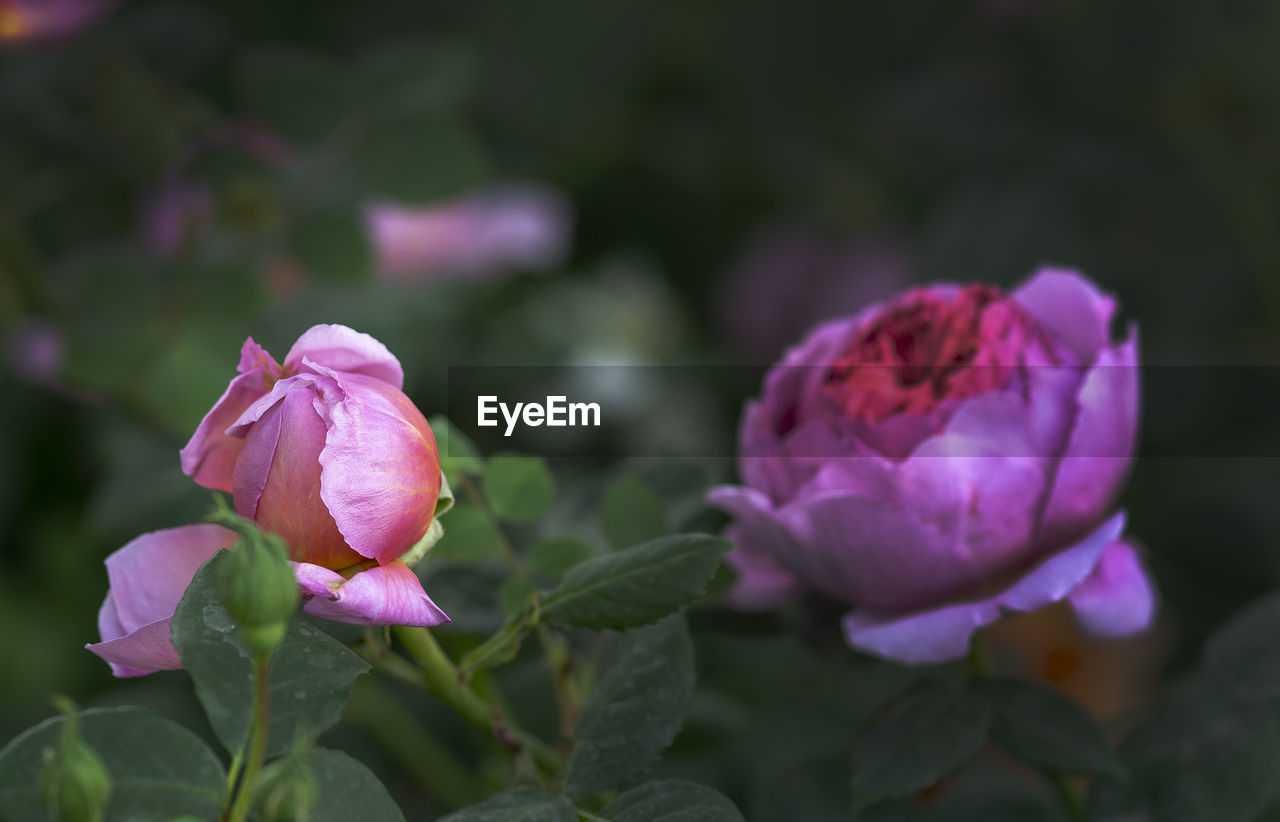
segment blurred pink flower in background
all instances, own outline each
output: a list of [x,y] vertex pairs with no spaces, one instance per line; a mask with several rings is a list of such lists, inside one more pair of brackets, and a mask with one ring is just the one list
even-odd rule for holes
[[820,321],[847,314],[870,303],[888,297],[909,283],[914,265],[908,243],[890,232],[870,233],[847,239],[839,238],[807,224],[779,222],[760,230],[722,280],[718,290],[718,324],[739,352],[764,363],[775,359],[782,349]]
[[5,335],[5,364],[13,374],[33,384],[49,387],[57,385],[62,374],[66,356],[66,341],[63,333],[52,321],[36,316],[28,316],[20,319]]
[[145,198],[140,211],[140,220],[143,242],[150,251],[164,259],[174,258],[204,230],[211,226],[215,216],[216,206],[212,192],[203,183],[178,175],[172,175],[152,189]]
[[1066,599],[1086,630],[1109,638],[1144,631],[1152,620],[1156,599],[1135,547],[1123,539],[1124,513],[1111,510],[1134,455],[1138,416],[1137,328],[1117,342],[1110,337],[1116,302],[1076,272],[1045,268],[1009,295],[987,285],[923,287],[817,328],[768,373],[760,399],[746,404],[739,431],[739,470],[745,485],[713,488],[708,499],[735,518],[726,534],[739,546],[729,557],[741,576],[730,598],[743,608],[769,608],[801,590],[816,590],[853,606],[842,626],[852,647],[907,663],[939,662],[964,656],[974,631],[1012,612],[1026,612]]
[[565,198],[548,187],[522,183],[505,183],[481,190],[454,201],[423,207],[405,207],[389,203],[371,203],[366,209],[366,224],[374,249],[378,275],[387,279],[433,278],[457,274],[485,275],[507,270],[549,270],[561,264],[567,255],[572,227],[572,210]]
[[118,4],[118,0],[0,0],[0,44],[22,44],[48,41],[72,35],[105,15]]

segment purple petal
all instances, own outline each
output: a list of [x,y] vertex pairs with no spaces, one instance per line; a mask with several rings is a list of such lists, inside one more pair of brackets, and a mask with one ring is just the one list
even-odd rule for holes
[[1075,352],[1081,363],[1092,363],[1096,354],[1110,344],[1110,325],[1116,306],[1114,299],[1102,293],[1087,279],[1075,271],[1047,267],[1039,270],[1030,280],[1015,291],[1013,297],[1045,326]]
[[776,515],[793,539],[793,551],[776,559],[808,584],[842,601],[884,610],[902,611],[936,601],[983,581],[984,571],[978,560],[955,537],[933,529],[913,513],[895,502],[838,492],[803,498],[777,511]]
[[728,596],[729,603],[744,610],[768,610],[800,593],[804,586],[775,559],[790,552],[790,537],[771,515],[768,500],[755,489],[733,486],[711,488],[707,495],[707,502],[735,515],[735,522],[725,530],[725,537],[735,543],[736,547],[726,559],[737,570],[739,578]]
[[1130,465],[1136,438],[1139,398],[1136,329],[1125,343],[1102,351],[1081,384],[1076,401],[1078,409],[1074,425],[1058,465],[1044,516],[1044,541],[1069,539],[1081,531],[1081,524],[1093,522],[1111,505],[1123,482]]
[[296,572],[303,589],[316,594],[304,607],[307,613],[336,621],[360,625],[399,625],[428,627],[448,622],[449,618],[426,594],[419,579],[404,563],[397,561],[360,571],[335,590],[333,577],[342,578],[338,574],[311,566],[299,565]]
[[328,430],[325,446],[319,457],[322,467],[321,496],[347,544],[359,554],[385,564],[401,556],[423,536],[432,518],[440,488],[441,477],[436,442],[423,416],[402,393],[383,382],[365,376],[328,373],[342,388],[340,400],[335,396],[324,397]]
[[994,622],[1010,611],[1029,612],[1066,598],[1086,580],[1098,565],[1105,550],[1119,538],[1124,526],[1124,515],[1121,511],[1080,543],[1049,558],[1005,590],[979,601],[965,602],[905,615],[888,615],[865,611],[852,611],[844,617],[843,624],[847,640],[852,647],[888,659],[911,664],[939,663],[963,657],[967,652],[971,636],[977,629]]
[[220,549],[230,547],[239,539],[234,532],[212,524],[186,526],[143,534],[105,559],[111,588],[109,596],[114,603],[119,627],[125,632],[134,632],[146,625],[170,617],[199,567]]
[[170,626],[172,615],[137,628],[127,635],[94,644],[86,644],[86,648],[109,663],[116,677],[132,677],[145,675],[160,670],[175,670],[183,667],[178,654],[171,641]]
[[399,362],[383,344],[368,334],[361,333],[342,325],[315,325],[298,339],[285,358],[285,366],[296,370],[304,367],[304,359],[336,371],[364,375],[387,382],[399,390],[403,385],[403,372]]
[[1069,600],[1081,625],[1093,635],[1105,638],[1118,638],[1143,631],[1151,625],[1156,609],[1156,598],[1154,588],[1141,563],[1136,548],[1122,541],[1109,545],[1091,575],[1070,595]]

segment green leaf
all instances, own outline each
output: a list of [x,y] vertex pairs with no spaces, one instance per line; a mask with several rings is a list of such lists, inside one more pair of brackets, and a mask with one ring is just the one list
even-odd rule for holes
[[354,168],[370,194],[408,204],[430,204],[461,195],[482,183],[488,174],[488,160],[471,133],[454,120],[429,112],[404,110],[393,106],[373,113],[353,157]]
[[664,502],[648,484],[635,477],[624,477],[612,485],[606,493],[602,502],[600,514],[605,535],[615,548],[626,548],[667,534],[667,516]]
[[1061,773],[1106,775],[1119,778],[1124,775],[1124,766],[1103,731],[1089,715],[1068,698],[1040,686],[1013,680],[989,680],[979,684],[990,696],[993,708],[992,739],[1009,753],[1035,767]]
[[437,443],[442,468],[450,483],[459,485],[465,475],[479,476],[484,472],[484,460],[475,444],[443,415],[435,415],[428,420]]
[[571,568],[556,587],[542,601],[543,618],[554,624],[591,629],[622,629],[650,623],[685,606],[702,594],[724,556],[732,546],[730,542],[700,534],[671,535],[618,552],[593,557]]
[[1219,681],[1225,691],[1245,699],[1254,700],[1274,699],[1280,696],[1280,646],[1275,639],[1280,633],[1280,594],[1273,594],[1245,608],[1217,631],[1205,646],[1204,663],[1208,672]]
[[533,787],[519,787],[500,793],[478,804],[460,810],[438,820],[436,822],[577,822],[578,817],[572,804],[562,796],[548,797]]
[[297,215],[288,229],[287,247],[302,266],[319,280],[329,282],[350,282],[365,279],[371,267],[372,253],[369,239],[362,217],[353,209],[330,209]]
[[304,143],[317,143],[327,138],[344,116],[347,93],[346,75],[338,65],[323,54],[288,45],[265,45],[253,48],[239,59],[234,69],[238,93],[247,111],[286,138]]
[[588,796],[615,787],[650,766],[674,738],[682,724],[692,698],[696,678],[693,647],[684,617],[676,614],[653,626],[636,630],[594,688],[575,725],[576,744],[567,765],[566,791],[573,796]]
[[347,754],[340,751],[325,749],[314,749],[307,756],[318,790],[311,822],[350,822],[355,819],[364,822],[404,822],[404,816],[381,782],[367,767]]
[[[227,552],[221,551],[201,567],[180,602],[172,622],[172,638],[187,671],[195,682],[196,692],[216,734],[230,752],[238,750],[247,736],[252,710],[252,655],[217,597],[216,568]],[[368,664],[349,649],[300,617],[294,616],[282,645],[277,649],[270,670],[270,730],[267,755],[276,755],[290,749],[297,738],[314,736],[339,721],[355,678],[369,670]]]
[[[165,822],[185,814],[211,819],[218,815],[226,787],[226,774],[217,756],[193,732],[165,718],[136,708],[89,709],[80,714],[82,739],[98,754],[109,771],[113,787],[107,815],[110,820],[128,819],[134,822]],[[42,752],[46,747],[55,749],[64,718],[55,716],[20,734],[0,751],[0,819],[39,822],[48,819],[39,786],[39,775],[44,766]]]
[[555,496],[554,480],[545,462],[535,457],[505,455],[492,458],[489,462],[483,480],[484,494],[494,512],[499,518],[516,522],[530,522],[539,518],[550,508]]
[[559,578],[569,569],[591,557],[595,553],[588,544],[580,540],[569,538],[548,538],[539,541],[531,548],[527,558],[528,566],[535,572],[551,578]]
[[451,511],[444,526],[444,535],[432,550],[432,557],[468,560],[481,560],[497,556],[500,551],[501,534],[496,524],[487,512],[474,506],[458,504]]
[[663,780],[643,784],[622,794],[599,814],[611,822],[745,822],[741,812],[731,800],[713,789],[696,783],[674,780]]
[[1131,775],[1129,782],[1099,781],[1090,799],[1090,818],[1102,822],[1145,820],[1164,822],[1244,822],[1255,819],[1280,788],[1280,727],[1273,709],[1263,704],[1235,701],[1221,695],[1209,682],[1190,680],[1149,723],[1133,730],[1120,748]]
[[952,682],[931,681],[914,688],[889,708],[889,714],[862,738],[855,756],[854,794],[856,802],[865,803],[906,795],[932,785],[973,758],[985,742],[992,718],[989,700],[977,690]]

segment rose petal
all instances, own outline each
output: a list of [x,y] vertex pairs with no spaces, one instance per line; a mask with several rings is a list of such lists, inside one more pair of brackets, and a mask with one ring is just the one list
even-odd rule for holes
[[1081,625],[1093,635],[1105,638],[1118,638],[1146,630],[1151,625],[1156,609],[1156,598],[1153,584],[1143,568],[1136,549],[1126,542],[1121,541],[1109,545],[1092,573],[1068,598]]
[[1030,280],[1015,291],[1012,296],[1044,325],[1074,351],[1081,363],[1091,363],[1098,352],[1110,344],[1110,324],[1116,308],[1115,300],[1099,291],[1089,280],[1073,270],[1048,267],[1039,270]]
[[275,382],[267,392],[253,401],[232,423],[227,430],[228,436],[244,439],[247,435],[249,428],[256,423],[273,407],[289,393],[300,388],[311,387],[319,394],[339,394],[340,390],[334,381],[325,374],[305,373],[292,376]]
[[855,610],[844,616],[843,625],[847,640],[853,648],[888,659],[911,664],[939,663],[963,657],[967,652],[972,634],[979,628],[996,621],[1009,611],[1028,612],[1066,598],[1086,580],[1098,565],[1105,550],[1119,538],[1124,526],[1124,516],[1122,512],[1115,515],[1080,543],[1049,558],[1009,587],[983,600],[955,604],[905,615],[886,615],[867,610]]
[[[232,475],[237,458],[243,445],[243,440],[226,432],[248,408],[269,390],[270,377],[263,369],[252,369],[233,379],[224,394],[202,420],[189,442],[180,452],[182,471],[203,486],[231,493],[233,484]],[[244,345],[247,351],[252,343],[251,339]]]
[[1079,411],[1058,466],[1044,514],[1044,539],[1050,541],[1068,539],[1081,531],[1081,523],[1090,523],[1111,505],[1122,484],[1130,466],[1136,439],[1139,401],[1136,329],[1132,329],[1127,341],[1116,347],[1103,350],[1081,384],[1076,401]]
[[113,600],[120,628],[127,632],[133,632],[148,624],[170,617],[199,567],[220,549],[229,547],[239,540],[234,532],[214,524],[200,524],[153,532],[140,536],[112,554],[105,560],[111,588],[109,596]]
[[296,370],[303,367],[304,359],[339,372],[361,374],[388,382],[398,389],[403,387],[403,372],[399,362],[382,343],[371,336],[342,325],[315,325],[298,338],[285,359],[285,366]]
[[296,565],[299,581],[305,590],[316,595],[303,606],[307,613],[336,621],[360,625],[399,625],[428,627],[448,622],[449,618],[426,594],[417,576],[404,563],[396,561],[357,572],[351,579],[333,590],[334,578],[341,575],[311,566]]
[[902,611],[930,603],[983,581],[983,568],[965,545],[923,523],[914,513],[890,501],[843,493],[831,493],[800,499],[776,512],[794,541],[794,549],[776,560],[812,586],[840,600],[882,610]]
[[733,486],[711,488],[707,495],[708,502],[734,515],[736,520],[723,534],[737,546],[726,558],[740,576],[728,596],[730,604],[745,610],[768,610],[800,593],[804,586],[774,558],[789,553],[791,540],[788,534],[769,513],[770,508],[767,498],[753,489]]
[[141,626],[125,636],[84,646],[109,663],[116,677],[132,677],[145,675],[160,670],[175,670],[183,667],[177,651],[172,644],[170,631],[172,615]]
[[348,545],[358,553],[385,564],[400,557],[423,536],[433,516],[441,480],[437,446],[426,420],[405,396],[381,381],[359,375],[327,372],[341,386],[341,395],[323,396],[328,430],[325,447],[319,458],[322,467],[321,496]]
[[282,536],[289,546],[292,558],[333,568],[347,567],[362,558],[347,545],[321,496],[322,470],[319,458],[326,444],[326,424],[316,410],[318,398],[313,384],[300,382],[249,429],[235,473],[235,501],[237,513],[256,522],[259,526]]

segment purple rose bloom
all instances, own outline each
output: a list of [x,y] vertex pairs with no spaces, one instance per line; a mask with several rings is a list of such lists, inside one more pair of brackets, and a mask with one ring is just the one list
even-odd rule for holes
[[1066,599],[1086,629],[1106,637],[1143,631],[1152,621],[1156,598],[1134,547],[1121,539],[1125,516],[1111,508],[1132,460],[1138,416],[1137,329],[1116,343],[1109,334],[1115,303],[1076,272],[1045,268],[1010,295],[988,286],[938,286],[912,290],[887,303],[818,327],[767,375],[762,398],[747,404],[740,426],[740,473],[747,485],[713,488],[708,500],[735,517],[727,533],[739,546],[729,557],[741,576],[730,598],[740,608],[769,608],[801,590],[815,590],[854,606],[842,623],[852,647],[909,664],[962,658],[975,631],[1012,611],[1029,611]]

